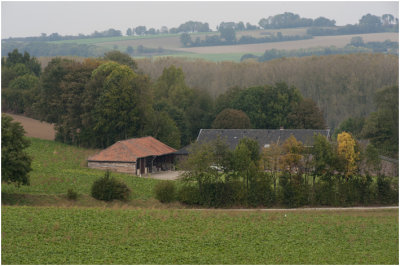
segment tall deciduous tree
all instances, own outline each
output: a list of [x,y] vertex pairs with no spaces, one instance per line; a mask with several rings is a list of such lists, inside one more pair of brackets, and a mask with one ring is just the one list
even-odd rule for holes
[[326,129],[326,124],[322,113],[316,104],[312,99],[306,98],[296,105],[290,113],[289,112],[287,126],[288,128],[303,129]]
[[141,136],[144,132],[148,111],[151,107],[152,101],[151,97],[145,98],[148,90],[149,82],[146,78],[139,75],[132,71],[129,67],[115,63],[106,63],[97,68],[93,73],[92,79],[96,80],[99,76],[102,80],[102,90],[99,96],[95,101],[94,107],[92,113],[94,122],[93,126],[93,130],[95,134],[100,140],[102,146],[106,147],[118,140]]
[[399,143],[398,139],[399,131],[399,88],[398,85],[392,86],[386,87],[378,91],[375,96],[375,103],[377,107],[377,111],[370,114],[367,118],[361,133],[362,136],[371,140],[371,142],[381,153],[392,156],[398,156],[398,151]]
[[303,172],[304,165],[303,164],[304,146],[301,142],[296,140],[296,139],[292,134],[290,137],[286,139],[284,143],[282,145],[282,149],[283,155],[281,158],[281,169],[286,169],[289,173],[293,174],[294,173],[299,174]]
[[352,176],[357,173],[357,163],[359,159],[360,154],[357,150],[356,142],[350,134],[346,132],[343,132],[337,135],[337,154],[342,167],[342,171],[345,177],[348,178]]

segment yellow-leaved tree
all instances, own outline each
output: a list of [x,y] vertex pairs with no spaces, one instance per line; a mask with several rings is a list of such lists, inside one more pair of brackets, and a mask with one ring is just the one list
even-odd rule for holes
[[289,173],[299,173],[303,172],[304,164],[303,158],[304,152],[304,146],[301,142],[296,140],[296,139],[292,134],[282,145],[283,156],[282,156],[280,161],[281,165],[281,169],[285,169],[289,171]]
[[337,135],[337,151],[339,160],[343,163],[342,167],[344,174],[345,177],[348,178],[356,173],[357,169],[357,160],[358,162],[360,156],[360,152],[357,151],[357,144],[356,142],[350,134],[346,132],[343,132]]

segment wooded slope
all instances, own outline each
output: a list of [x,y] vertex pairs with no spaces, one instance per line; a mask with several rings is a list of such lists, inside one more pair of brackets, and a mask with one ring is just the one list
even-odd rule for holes
[[164,68],[173,65],[181,67],[185,75],[185,79],[188,86],[205,90],[215,97],[224,92],[229,88],[237,86],[243,88],[274,83],[283,81],[298,88],[304,97],[310,97],[316,102],[322,111],[329,127],[333,128],[348,117],[365,116],[374,110],[373,95],[376,90],[385,86],[393,85],[398,83],[398,56],[381,54],[353,54],[351,55],[337,55],[296,58],[285,58],[263,62],[247,61],[239,63],[229,62],[221,62],[217,63],[201,60],[188,60],[169,57],[154,59],[139,59],[137,62],[140,70],[147,74],[154,80],[160,76]]

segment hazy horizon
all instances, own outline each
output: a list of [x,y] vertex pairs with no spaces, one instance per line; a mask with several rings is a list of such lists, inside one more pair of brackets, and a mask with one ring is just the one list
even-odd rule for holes
[[290,12],[298,14],[302,17],[315,19],[320,16],[336,20],[336,25],[355,24],[364,15],[369,13],[375,15],[391,14],[398,18],[399,6],[398,1],[352,2],[328,2],[324,1],[312,2],[287,1],[273,2],[268,1],[244,2],[235,1],[213,2],[172,2],[162,1],[132,2],[63,2],[59,1],[41,2],[23,2],[3,1],[1,7],[2,17],[1,22],[1,38],[40,36],[42,32],[47,34],[56,33],[63,35],[91,34],[95,31],[102,31],[113,28],[125,34],[127,29],[141,25],[150,28],[160,29],[163,25],[169,28],[176,27],[190,20],[209,23],[210,28],[214,30],[219,23],[231,21],[249,23],[257,26],[260,19],[286,12]]

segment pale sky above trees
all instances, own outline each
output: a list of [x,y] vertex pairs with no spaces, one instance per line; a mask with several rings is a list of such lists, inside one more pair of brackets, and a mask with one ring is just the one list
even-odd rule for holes
[[398,1],[358,1],[354,2],[340,1],[313,1],[309,2],[297,1],[254,1],[250,2],[238,1],[213,1],[209,2],[201,1],[179,1],[175,2],[163,1],[146,1],[141,2],[133,1],[116,2],[102,1],[91,1],[87,2],[71,1],[64,2],[58,1],[48,1],[42,2],[30,1],[26,2],[14,1],[2,1],[1,6],[1,38],[38,36],[42,33],[50,34],[56,32],[62,35],[92,34],[95,30],[102,31],[111,28],[120,30],[124,35],[127,29],[141,25],[151,28],[159,29],[163,26],[176,27],[185,22],[191,20],[209,23],[210,28],[214,30],[219,23],[225,21],[243,22],[258,25],[259,19],[286,12],[293,12],[303,17],[315,19],[320,16],[336,20],[336,25],[354,24],[364,15],[368,13],[379,16],[389,13],[398,18],[399,8]]

